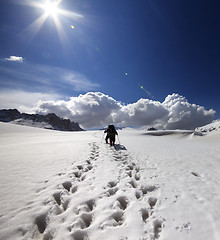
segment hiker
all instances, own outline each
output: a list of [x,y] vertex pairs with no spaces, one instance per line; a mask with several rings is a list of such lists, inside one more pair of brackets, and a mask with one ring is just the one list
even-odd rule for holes
[[106,133],[107,133],[105,140],[106,140],[106,143],[108,143],[108,137],[110,140],[110,144],[111,146],[115,144],[115,135],[118,135],[117,131],[115,129],[114,125],[109,125],[107,130],[103,131]]

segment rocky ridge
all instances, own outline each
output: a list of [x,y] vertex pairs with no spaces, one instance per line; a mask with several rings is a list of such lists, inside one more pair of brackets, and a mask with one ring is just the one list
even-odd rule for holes
[[4,122],[8,122],[20,125],[24,125],[28,126],[37,127],[48,129],[63,131],[83,131],[83,130],[79,125],[78,123],[72,122],[68,119],[64,119],[59,117],[55,114],[54,113],[50,113],[46,115],[34,114],[21,113],[16,109],[2,109],[4,110],[0,110],[0,121]]

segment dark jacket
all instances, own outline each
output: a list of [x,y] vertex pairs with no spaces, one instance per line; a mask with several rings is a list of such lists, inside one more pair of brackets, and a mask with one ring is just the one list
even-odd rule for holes
[[104,133],[107,133],[107,136],[110,138],[114,138],[116,134],[117,135],[118,135],[117,131],[115,129],[114,125],[109,125],[108,129],[104,131],[106,132]]

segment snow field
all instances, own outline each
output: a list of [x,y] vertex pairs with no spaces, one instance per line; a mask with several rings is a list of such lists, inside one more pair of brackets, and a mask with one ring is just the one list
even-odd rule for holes
[[142,130],[131,130],[127,129],[119,131],[120,145],[118,139],[115,148],[101,142],[103,135],[103,131],[80,132],[69,133],[46,130],[0,123],[0,153],[1,157],[0,192],[0,202],[2,207],[0,213],[0,239],[10,239],[73,240],[97,240],[104,239],[133,240],[182,240],[191,239],[195,240],[220,239],[220,212],[219,208],[220,196],[219,190],[220,178],[220,165],[219,132],[206,136],[199,136],[180,134],[161,136],[154,136],[144,135]]
[[216,240],[220,239],[220,233],[219,229],[220,223],[219,210],[220,196],[219,192],[220,176],[220,148],[219,150],[220,137],[219,132],[209,136],[200,137],[198,136],[177,134],[173,135],[159,137],[142,135],[138,134],[132,136],[135,145],[128,141],[128,135],[133,133],[125,132],[125,138],[121,138],[123,142],[130,151],[132,157],[133,153],[139,161],[139,165],[143,171],[142,175],[147,176],[149,184],[159,184],[160,188],[160,194],[158,198],[161,204],[157,208],[157,213],[165,219],[163,223],[163,234],[162,239],[207,239],[211,238]]

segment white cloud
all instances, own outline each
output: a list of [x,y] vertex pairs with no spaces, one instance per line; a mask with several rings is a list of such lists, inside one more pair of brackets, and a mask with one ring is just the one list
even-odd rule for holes
[[78,122],[82,127],[86,128],[99,127],[104,126],[110,123],[113,123],[124,126],[130,125],[135,126],[154,126],[169,129],[191,129],[209,123],[213,120],[215,112],[214,110],[205,110],[204,107],[197,105],[188,103],[185,97],[176,94],[168,95],[163,103],[146,99],[140,99],[135,103],[124,105],[109,96],[99,92],[89,92],[85,94],[70,98],[68,101],[41,101],[36,105],[35,110],[36,112],[46,114],[52,112],[56,113],[59,116],[69,118],[73,121]]
[[36,92],[30,92],[17,90],[1,89],[0,94],[0,108],[16,108],[22,112],[46,114],[52,112],[63,118],[68,118],[75,122],[77,122],[84,128],[92,128],[105,126],[111,123],[123,126],[142,126],[169,129],[192,129],[210,123],[214,117],[215,111],[211,109],[207,110],[202,106],[189,103],[186,98],[177,94],[168,95],[162,104],[161,103],[147,99],[139,99],[137,102],[125,105],[109,96],[99,92],[89,92],[85,94],[82,94],[77,97],[72,97],[67,100],[63,100],[61,95]]
[[129,104],[125,106],[121,106],[121,108],[119,112],[115,115],[115,122],[117,122],[121,124],[122,125],[130,125],[139,126],[156,125],[154,124],[159,123],[164,119],[166,119],[169,113],[159,102],[150,100],[148,99],[140,99],[135,103]]
[[13,56],[8,57],[10,58],[5,58],[6,61],[21,62],[23,62],[24,58],[23,57]]
[[83,75],[79,73],[69,72],[65,74],[64,73],[63,81],[70,85],[74,86],[74,90],[77,91],[86,91],[97,88],[101,85],[94,83],[93,83],[87,79],[84,75]]
[[35,108],[36,112],[45,114],[53,112],[59,116],[70,118],[72,121],[80,123],[81,126],[88,128],[97,127],[106,125],[110,122],[113,122],[113,115],[119,111],[121,107],[120,103],[115,100],[107,95],[99,92],[90,92],[83,95],[79,95],[78,97],[72,97],[67,101],[40,101]]
[[213,109],[207,110],[206,111],[204,107],[198,105],[189,103],[186,98],[177,94],[171,94],[173,95],[168,95],[163,103],[163,105],[169,112],[169,117],[167,122],[164,126],[168,129],[192,129],[196,127],[204,125],[211,122],[213,120],[215,112]]

